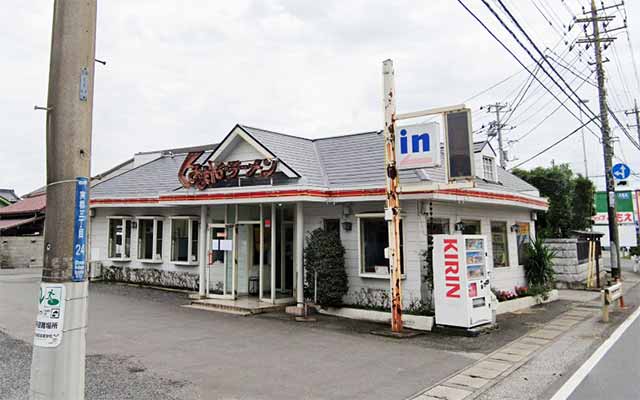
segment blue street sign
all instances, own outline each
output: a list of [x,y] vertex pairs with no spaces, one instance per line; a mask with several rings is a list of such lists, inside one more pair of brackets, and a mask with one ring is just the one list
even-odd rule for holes
[[85,280],[86,264],[86,246],[87,226],[89,190],[89,179],[86,177],[77,177],[76,180],[74,232],[73,259],[72,280],[77,282]]
[[629,167],[626,164],[620,163],[613,165],[611,172],[615,179],[620,180],[624,180],[630,177],[631,171]]

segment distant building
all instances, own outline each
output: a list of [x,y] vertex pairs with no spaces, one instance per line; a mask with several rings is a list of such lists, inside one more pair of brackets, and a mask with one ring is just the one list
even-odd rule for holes
[[0,189],[0,208],[7,206],[14,203],[19,200],[19,198],[14,191],[15,190],[9,189]]

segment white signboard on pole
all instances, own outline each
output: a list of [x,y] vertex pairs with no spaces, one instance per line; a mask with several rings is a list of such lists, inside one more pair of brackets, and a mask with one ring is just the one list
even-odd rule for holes
[[398,169],[404,170],[438,166],[441,162],[440,137],[440,124],[436,122],[427,123],[404,126],[400,126],[396,128],[396,141],[395,145],[396,151],[396,161]]
[[38,313],[35,330],[34,341],[34,345],[40,347],[56,347],[60,344],[62,337],[64,317],[65,299],[65,286],[61,284],[43,282],[40,287]]

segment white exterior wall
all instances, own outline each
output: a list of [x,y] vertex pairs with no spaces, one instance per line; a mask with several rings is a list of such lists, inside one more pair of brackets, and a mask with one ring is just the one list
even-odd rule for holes
[[[97,208],[92,219],[91,244],[91,261],[101,261],[106,265],[125,266],[129,268],[151,268],[167,271],[187,272],[193,274],[198,274],[198,265],[189,266],[177,265],[170,261],[171,249],[171,233],[170,216],[199,216],[199,206],[181,207],[115,208]],[[352,214],[346,218],[343,214],[343,204],[314,203],[308,202],[304,204],[304,228],[305,238],[310,231],[323,226],[323,219],[340,219],[341,225],[340,235],[345,251],[345,261],[349,285],[349,295],[344,300],[348,303],[354,302],[353,294],[363,289],[379,289],[388,291],[390,284],[388,278],[363,277],[360,273],[360,262],[357,214],[368,213],[384,213],[384,202],[364,202],[351,204]],[[491,241],[491,221],[504,221],[507,225],[510,267],[493,268],[492,287],[502,290],[513,290],[515,285],[526,285],[523,266],[518,265],[516,233],[508,228],[517,222],[529,222],[532,235],[536,235],[529,210],[520,208],[488,205],[482,206],[464,204],[432,202],[433,218],[449,218],[452,232],[455,223],[461,219],[480,220],[482,233]],[[107,259],[108,233],[108,216],[164,216],[163,235],[162,263],[147,263],[137,260],[137,229],[132,229],[131,254],[131,261],[116,261]],[[427,234],[426,230],[427,216],[421,213],[423,209],[429,209],[427,201],[407,200],[401,201],[403,225],[405,275],[403,281],[403,296],[405,307],[413,300],[420,300],[421,276],[420,252],[427,249]],[[208,222],[224,222],[224,206],[209,206]],[[343,221],[352,222],[352,229],[346,232],[342,226]],[[492,267],[492,249],[489,245],[488,252],[489,267]],[[222,268],[219,276],[212,275],[213,280],[222,280]],[[266,204],[265,210],[271,210]]]
[[492,246],[488,245],[488,262],[493,271],[492,278],[492,287],[501,290],[509,290],[513,291],[515,286],[527,285],[523,266],[518,264],[517,243],[516,233],[511,231],[510,227],[517,222],[529,222],[531,235],[535,237],[535,230],[530,210],[503,206],[485,206],[463,205],[447,203],[437,203],[433,202],[433,218],[449,218],[452,233],[455,223],[462,219],[481,220],[481,234],[485,235],[491,245],[491,221],[506,222],[507,228],[509,259],[509,267],[493,268],[493,261]]
[[[323,220],[327,218],[340,218],[341,222],[348,221],[352,223],[352,231],[346,231],[341,227],[340,235],[342,243],[345,248],[345,263],[349,284],[349,295],[344,299],[348,303],[354,302],[353,294],[364,288],[377,289],[389,291],[390,287],[390,278],[361,277],[360,272],[360,264],[358,228],[358,221],[357,214],[368,213],[384,213],[384,202],[368,202],[351,204],[352,213],[348,218],[343,217],[343,204],[334,205],[324,204],[306,203],[304,208],[305,214],[305,234],[315,229],[323,226]],[[404,306],[408,306],[411,300],[420,300],[420,271],[419,252],[426,248],[426,232],[418,225],[417,201],[412,200],[401,202],[402,207],[403,225],[405,277],[402,281]]]
[[[198,264],[186,266],[170,262],[171,252],[171,227],[170,216],[194,216],[199,222],[200,206],[192,207],[160,207],[138,208],[95,208],[95,215],[91,221],[91,236],[90,240],[91,256],[91,261],[100,261],[105,265],[125,266],[129,268],[152,268],[167,271],[187,272],[198,275]],[[131,238],[130,261],[108,260],[109,216],[127,216],[131,217],[152,216],[163,216],[163,226],[162,263],[143,262],[137,259],[138,249],[138,229],[131,229]],[[224,207],[215,207],[215,214],[220,214],[223,221],[224,215]],[[214,208],[210,208],[209,219],[211,221]]]

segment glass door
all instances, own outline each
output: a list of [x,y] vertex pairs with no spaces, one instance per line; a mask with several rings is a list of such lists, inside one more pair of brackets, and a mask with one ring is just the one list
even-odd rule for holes
[[207,296],[214,298],[223,298],[234,299],[233,284],[233,280],[234,270],[232,253],[233,243],[233,228],[229,227],[224,224],[209,224],[207,236],[207,269],[206,274]]

